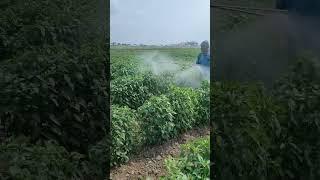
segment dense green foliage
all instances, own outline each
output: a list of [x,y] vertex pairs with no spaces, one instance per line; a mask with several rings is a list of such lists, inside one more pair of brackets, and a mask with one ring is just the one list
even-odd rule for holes
[[131,76],[137,74],[139,71],[138,63],[137,58],[136,58],[134,53],[130,51],[126,50],[111,50],[110,57],[111,55],[111,79],[122,78],[122,77]]
[[167,59],[170,60],[178,64],[182,69],[187,68],[196,61],[197,56],[200,52],[200,49],[196,48],[154,48],[148,49],[144,48],[136,49],[124,48],[126,49],[111,49],[110,52],[111,58],[111,62],[112,80],[122,76],[128,76],[133,75],[142,70],[143,66],[143,60],[145,60],[142,56],[151,52],[158,52],[161,56],[165,56],[171,59]]
[[209,155],[210,157],[209,137],[203,137],[205,138],[200,138],[187,143],[181,146],[181,152],[179,157],[175,158],[169,158],[165,160],[165,164],[167,169],[167,173],[166,177],[162,177],[162,179],[169,179],[167,180],[176,179],[184,179],[200,180],[209,179],[210,171],[210,162]]
[[169,84],[163,77],[159,76],[155,76],[150,73],[140,73],[135,76],[131,76],[121,77],[116,79],[111,82],[111,100],[112,104],[117,104],[123,106],[127,106],[133,109],[137,109],[139,107],[147,100],[152,96],[160,95],[167,92],[169,88]]
[[225,83],[221,84],[214,84],[212,95],[214,100],[212,103],[212,114],[211,118],[216,126],[214,130],[216,134],[216,144],[214,152],[216,162],[219,173],[228,179],[246,179],[251,178],[256,179],[263,175],[267,175],[267,166],[268,156],[267,151],[272,144],[271,142],[274,135],[279,132],[279,120],[276,115],[277,108],[270,98],[265,95],[263,91],[259,86],[249,85],[243,85],[232,83],[228,84]]
[[118,165],[127,162],[131,155],[137,152],[145,145],[159,144],[197,125],[202,125],[209,122],[209,84],[204,84],[201,89],[194,89],[186,87],[178,87],[174,82],[174,73],[162,73],[158,75],[151,73],[149,67],[145,66],[143,57],[149,55],[155,61],[160,60],[164,57],[168,56],[182,67],[193,62],[197,55],[199,49],[164,49],[111,49],[111,70],[113,75],[111,83],[111,100],[113,105],[112,112],[112,139],[111,166]]
[[[151,95],[147,98],[143,99],[143,96],[139,96],[137,95],[135,100],[140,102],[141,106],[137,105],[137,110],[128,107],[124,104],[116,104],[112,106],[112,121],[111,131],[112,138],[111,167],[128,161],[131,154],[138,152],[142,145],[149,145],[161,143],[177,135],[182,132],[192,128],[196,125],[202,125],[208,122],[208,116],[203,116],[203,114],[208,115],[209,108],[208,106],[200,107],[201,106],[200,102],[209,102],[209,93],[206,84],[200,89],[194,89],[183,87],[177,87],[164,80],[161,82],[153,82],[148,80],[153,79],[162,78],[157,76],[150,74],[147,76],[140,76],[139,81],[150,82],[155,90],[151,90],[148,92],[157,92],[155,87],[162,83],[166,84],[164,91],[159,91],[157,96]],[[131,77],[125,77],[122,82],[127,83],[129,87],[137,81],[125,82]],[[123,99],[128,99],[132,98],[134,91],[131,93],[126,93]],[[144,83],[140,83],[139,89],[145,87]],[[130,106],[136,102],[132,101],[127,101]],[[113,81],[113,83],[119,82],[118,79]],[[202,117],[207,119],[197,119]]]
[[319,102],[320,98],[319,89],[319,79],[316,61],[312,61],[304,59],[294,66],[291,72],[277,83],[271,94],[266,92],[261,85],[255,85],[231,83],[217,83],[213,84],[212,99],[214,99],[211,106],[214,137],[212,148],[216,165],[217,179],[223,177],[227,179],[317,179],[320,177],[319,170],[319,154],[320,150],[319,141],[320,130],[318,125],[319,117]]
[[112,149],[111,158],[111,165],[113,166],[122,163],[127,162],[129,158],[129,154],[136,150],[139,145],[141,145],[141,134],[140,126],[138,123],[138,116],[135,111],[127,107],[120,107],[116,105],[113,105],[111,110],[112,112],[111,130],[112,142],[111,151]]
[[167,140],[172,137],[176,132],[174,121],[174,117],[175,113],[169,100],[164,94],[158,97],[154,96],[152,97],[137,110],[140,116],[141,124],[141,128],[145,131],[143,131],[145,139],[148,144],[153,144],[158,143],[162,141]]
[[[319,59],[314,59],[311,57],[305,57],[295,64],[289,73],[279,80],[273,88],[271,93],[264,90],[260,85],[229,83],[224,82],[212,84],[211,105],[211,119],[214,134],[211,148],[215,164],[214,173],[216,179],[279,179],[283,180],[292,179],[306,179],[311,180],[320,178],[319,166],[320,162],[319,123],[319,104],[320,100],[319,91],[320,84],[319,67]],[[215,23],[214,31],[218,39],[225,32],[239,31],[253,20],[259,20],[256,22],[262,22],[259,18],[239,12],[214,9],[214,25]],[[258,7],[275,7],[275,1],[271,0],[256,0],[222,1],[216,0],[217,3],[227,3],[231,5],[236,5]]]
[[203,82],[200,88],[198,89],[197,89],[199,101],[199,105],[197,106],[196,107],[197,115],[198,117],[195,123],[197,124],[195,125],[205,124],[209,124],[210,116],[210,85],[208,82],[204,81]]
[[32,145],[24,140],[22,139],[17,139],[17,140],[9,142],[6,144],[0,146],[0,159],[1,163],[0,172],[0,179],[15,179],[20,180],[45,179],[49,180],[62,179],[84,179],[88,177],[89,173],[89,163],[86,161],[84,156],[78,153],[74,152],[69,152],[64,148],[50,141],[43,144],[38,144]]
[[[48,172],[48,176],[54,179],[58,179],[64,176],[68,179],[83,175],[79,174],[72,175],[71,172],[80,173],[86,171],[74,170],[79,167],[74,163],[81,162],[84,158],[79,158],[72,162],[69,152],[81,153],[88,160],[89,147],[94,146],[106,135],[106,131],[109,127],[107,123],[109,117],[107,115],[108,103],[107,92],[108,84],[105,30],[101,25],[107,23],[99,20],[106,19],[103,12],[106,8],[98,5],[100,1],[50,0],[39,1],[31,0],[1,1],[0,10],[0,117],[1,122],[6,124],[6,135],[16,137],[22,135],[29,137],[30,141],[23,148],[27,147],[21,155],[21,159],[4,159],[2,163],[8,164],[15,171],[10,174],[16,177],[18,165],[25,163],[24,156],[30,156],[33,162],[24,164],[24,168],[29,170],[21,171],[19,177],[23,179],[31,179],[36,178],[37,174]],[[7,150],[5,155],[13,157],[18,152]],[[43,145],[49,140],[57,141],[57,145]],[[34,154],[29,154],[29,147],[40,154],[39,158]],[[58,151],[56,155],[50,157],[44,152]],[[95,173],[101,172],[105,165],[95,169]],[[35,162],[39,163],[38,168],[33,168]],[[42,170],[40,164],[44,163]],[[52,165],[48,160],[53,160]],[[54,157],[58,160],[53,162]],[[65,153],[63,148],[67,149]]]
[[118,104],[123,106],[127,106],[133,109],[136,109],[143,104],[146,100],[152,96],[153,95],[149,93],[148,87],[144,86],[143,82],[144,80],[142,76],[127,76],[129,77],[119,78],[111,82],[111,103],[114,104]]
[[32,180],[37,179],[41,180],[44,179],[50,180],[61,179],[69,180],[70,179],[78,180],[93,179],[102,179],[106,174],[99,170],[109,161],[109,144],[106,138],[89,148],[89,156],[84,155],[77,152],[72,152],[68,151],[62,146],[51,140],[43,142],[31,143],[29,138],[23,137],[10,138],[4,143],[0,145],[0,179]]
[[198,117],[197,115],[198,115],[196,110],[200,105],[198,100],[199,92],[190,88],[172,87],[169,93],[168,92],[168,97],[170,100],[171,106],[173,107],[173,111],[175,111],[174,118],[174,122],[176,126],[175,128],[179,133],[192,128],[194,125]]
[[106,171],[108,171],[107,167],[108,168],[110,167],[109,164],[111,161],[110,155],[111,147],[110,149],[111,144],[111,140],[110,135],[107,135],[101,140],[95,144],[91,146],[90,146],[89,150],[88,157],[90,164],[90,169],[91,178],[89,179],[95,179],[92,177],[96,177],[98,179],[104,179],[108,174],[106,176]]
[[319,170],[320,166],[320,141],[319,137],[320,133],[319,119],[320,115],[320,81],[318,59],[309,59],[301,58],[292,69],[290,73],[278,82],[273,93],[281,105],[285,107],[286,110],[285,115],[285,121],[281,125],[281,140],[278,144],[282,144],[282,148],[276,150],[280,153],[276,155],[282,158],[279,162],[280,170],[278,170],[280,175],[285,177],[283,171],[291,172],[289,178],[320,179],[320,174]]

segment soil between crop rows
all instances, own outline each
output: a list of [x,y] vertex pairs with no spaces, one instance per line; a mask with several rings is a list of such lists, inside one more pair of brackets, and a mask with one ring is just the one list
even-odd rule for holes
[[141,152],[137,154],[132,156],[127,164],[122,165],[111,170],[110,179],[115,180],[124,180],[128,179],[133,180],[140,180],[144,179],[148,177],[152,179],[157,179],[162,176],[166,175],[166,170],[164,165],[164,161],[167,157],[171,156],[175,157],[179,155],[180,151],[180,145],[197,138],[209,135],[210,131],[208,127],[199,127],[191,130],[185,133],[162,144],[149,147],[145,147]]

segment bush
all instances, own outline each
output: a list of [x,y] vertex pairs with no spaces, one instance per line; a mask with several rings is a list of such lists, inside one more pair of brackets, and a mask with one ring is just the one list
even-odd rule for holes
[[281,130],[279,125],[281,120],[277,116],[281,109],[273,102],[271,98],[266,95],[264,89],[257,85],[250,85],[230,83],[213,84],[211,96],[214,101],[212,103],[212,115],[214,139],[212,147],[214,154],[217,167],[215,171],[220,173],[216,174],[218,180],[222,176],[227,179],[262,179],[268,176],[268,162],[271,162],[270,155],[270,151],[272,148],[272,144],[277,137],[279,137]]
[[319,109],[320,105],[320,79],[318,62],[314,61],[310,58],[302,57],[293,67],[290,72],[277,83],[274,88],[273,95],[286,110],[285,115],[285,121],[281,124],[282,130],[281,138],[277,143],[279,148],[275,150],[274,156],[279,158],[276,165],[274,168],[275,174],[285,179],[320,179],[320,173],[318,170],[320,167],[320,139],[318,138],[320,135],[319,119],[320,115]]
[[91,175],[91,179],[93,179],[92,177],[97,177],[97,179],[105,179],[106,176],[108,176],[110,172],[108,172],[110,168],[110,149],[111,142],[110,144],[110,136],[105,136],[102,140],[95,144],[89,147],[89,158],[90,166],[89,171],[90,169]]
[[199,96],[198,92],[194,90],[191,88],[187,88],[175,87],[173,86],[168,94],[168,97],[175,113],[174,118],[174,123],[178,132],[182,132],[186,130],[191,129],[197,120],[197,114],[196,109],[199,108],[200,104],[198,102],[198,97],[196,96]]
[[[79,2],[56,0],[48,1],[19,0],[15,1],[8,1],[1,3],[0,36],[0,61],[1,65],[0,74],[6,75],[0,77],[0,119],[8,125],[7,133],[13,135],[25,135],[32,138],[32,142],[53,139],[69,150],[87,154],[89,146],[95,143],[105,136],[108,104],[106,62],[104,32],[101,36],[97,23],[94,25],[95,21],[90,21],[90,26],[86,18],[97,18],[97,12],[91,12],[92,9],[96,10],[97,1],[88,1]],[[87,26],[95,30],[86,30]]]
[[211,147],[214,152],[216,168],[216,178],[239,179],[319,179],[320,175],[318,170],[320,162],[319,155],[320,150],[319,131],[318,121],[319,119],[320,80],[318,72],[317,61],[311,61],[303,58],[302,60],[297,62],[286,76],[276,83],[272,93],[267,94],[261,86],[231,83],[217,83],[213,84],[212,103],[213,136],[214,140]]
[[198,101],[199,105],[196,106],[197,117],[196,124],[197,125],[209,125],[210,119],[210,85],[208,82],[204,81],[203,80],[201,87],[202,88],[197,89],[198,97]]
[[154,75],[154,74],[150,72],[146,72],[142,74],[144,81],[145,86],[147,86],[150,92],[154,95],[159,95],[164,94],[168,92],[171,84],[172,82],[170,78],[170,74],[169,73],[165,73],[160,75]]
[[152,74],[148,73],[143,73],[138,75],[121,78],[116,79],[111,82],[111,92],[112,104],[117,104],[121,106],[127,106],[133,109],[137,109],[147,100],[152,96],[160,95],[167,92],[169,88],[169,83],[160,76],[156,76]]
[[120,78],[112,81],[111,84],[111,102],[112,104],[116,104],[122,106],[127,106],[133,109],[137,109],[148,99],[152,96],[148,89],[143,83],[144,79],[140,76],[128,76],[130,77]]
[[37,179],[56,180],[57,179],[67,180],[72,179],[87,179],[88,177],[93,178],[90,174],[88,161],[86,161],[85,156],[75,152],[68,152],[64,147],[60,146],[55,143],[51,141],[46,142],[43,144],[37,144],[33,145],[21,138],[18,138],[4,144],[0,145],[0,178],[5,180],[6,179],[26,180]]
[[137,115],[135,111],[127,107],[121,107],[114,105],[112,107],[111,136],[112,136],[111,157],[111,166],[117,165],[121,163],[127,162],[129,158],[128,155],[134,151],[141,143],[141,133]]
[[174,123],[174,117],[175,113],[172,108],[172,106],[169,100],[165,95],[162,95],[157,97],[155,96],[152,97],[140,107],[139,106],[138,112],[140,116],[141,124],[141,129],[143,129],[144,136],[147,144],[154,144],[159,143],[162,141],[167,140],[174,135],[176,131]]
[[165,160],[165,164],[167,171],[168,176],[162,178],[163,180],[168,179],[168,180],[173,179],[193,179],[197,180],[209,179],[210,173],[210,158],[209,160],[210,154],[209,137],[203,137],[205,138],[200,138],[187,143],[187,144],[182,145],[181,150],[181,155],[177,158],[169,158]]
[[[127,76],[131,76],[135,75],[139,72],[137,60],[134,55],[135,54],[131,54],[130,51],[126,51],[122,50],[121,51],[117,50],[111,50],[111,66],[110,68],[112,72],[111,73],[111,79],[113,80],[119,78],[123,78]],[[125,56],[122,54],[124,53],[128,54]]]

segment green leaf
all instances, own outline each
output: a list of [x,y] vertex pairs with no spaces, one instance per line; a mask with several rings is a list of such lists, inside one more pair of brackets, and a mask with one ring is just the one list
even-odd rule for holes
[[68,75],[64,75],[64,78],[68,85],[72,90],[74,90],[74,86],[72,82],[71,81],[70,77]]
[[59,126],[61,126],[60,122],[57,120],[55,115],[53,114],[49,114],[49,117],[52,122]]

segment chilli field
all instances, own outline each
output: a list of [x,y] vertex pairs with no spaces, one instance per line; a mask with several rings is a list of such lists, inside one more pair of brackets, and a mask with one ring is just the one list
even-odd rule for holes
[[[187,81],[190,76],[187,72],[197,74],[197,72],[185,71],[193,65],[200,50],[196,49],[187,48],[185,49],[111,49],[111,72],[112,76],[111,87],[112,120],[111,122],[112,146],[111,161],[112,167],[117,168],[119,165],[127,163],[134,154],[146,152],[140,150],[146,146],[160,146],[164,143],[196,127],[209,126],[209,82],[199,80],[200,87],[191,87],[183,81],[177,83],[176,79],[180,77],[177,74],[183,75]],[[168,157],[164,164],[167,168],[168,176],[164,178],[194,177],[198,179],[204,179],[209,177],[209,135],[206,139],[200,139],[183,146],[181,153],[181,158],[176,159]],[[191,163],[198,163],[197,167],[202,167],[197,174],[189,171],[194,167],[185,168],[187,160]],[[199,149],[199,153],[192,152],[196,149]]]
[[[128,162],[137,154],[144,154],[143,147],[158,147],[188,131],[200,126],[208,126],[210,117],[211,127],[211,148],[209,148],[209,136],[198,137],[191,141],[179,145],[179,152],[175,157],[167,156],[161,161],[166,169],[165,173],[160,174],[163,179],[207,179],[210,171],[215,178],[238,179],[318,179],[320,175],[319,169],[320,159],[320,143],[319,139],[320,131],[319,121],[320,115],[320,77],[316,59],[309,56],[300,57],[284,75],[277,80],[272,88],[265,88],[262,83],[214,82],[210,84],[205,80],[200,87],[188,87],[188,85],[177,83],[175,73],[188,70],[192,65],[197,54],[197,49],[112,49],[111,54],[112,80],[111,84],[112,98],[112,166],[116,168]],[[166,57],[179,66],[180,70],[167,68],[165,64],[140,63],[146,62],[145,57],[151,58],[153,62]],[[209,171],[209,149],[213,156],[214,168]],[[144,180],[146,174],[135,176],[135,172],[127,173],[127,177],[139,177]],[[166,67],[164,72],[160,67]],[[129,169],[130,165],[124,167]]]

